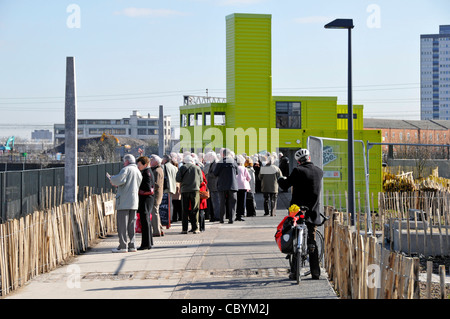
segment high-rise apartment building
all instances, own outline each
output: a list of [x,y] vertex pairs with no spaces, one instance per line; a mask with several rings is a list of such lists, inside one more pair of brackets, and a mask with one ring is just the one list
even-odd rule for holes
[[450,25],[441,25],[439,34],[433,34],[421,35],[421,120],[450,120],[450,92]]

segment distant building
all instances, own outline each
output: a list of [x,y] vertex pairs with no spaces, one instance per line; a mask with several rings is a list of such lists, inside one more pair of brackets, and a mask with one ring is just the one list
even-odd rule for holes
[[383,142],[388,143],[437,144],[450,144],[450,120],[441,121],[441,120],[436,121],[430,120],[400,120],[378,119],[372,119],[364,119],[364,129],[374,129],[381,130],[382,138]]
[[31,139],[36,141],[37,140],[52,140],[52,132],[48,130],[35,130],[31,135]]
[[449,120],[450,102],[450,25],[441,25],[439,34],[421,35],[421,120]]
[[[431,144],[450,145],[450,120],[400,120],[378,119],[364,119],[364,128],[372,130],[380,130],[381,132],[383,143],[421,144]],[[385,154],[388,152],[388,146],[383,144],[382,149]],[[439,150],[447,154],[449,150]]]
[[[78,119],[78,138],[87,138],[100,136],[104,133],[118,137],[126,137],[147,140],[153,140],[158,143],[159,131],[159,116],[152,116],[149,114],[146,116],[141,115],[138,111],[133,111],[133,114],[129,118],[115,119]],[[65,124],[54,124],[54,137],[55,145],[58,145],[64,142],[65,136]],[[171,133],[171,116],[164,116],[164,137],[166,149],[170,145]]]

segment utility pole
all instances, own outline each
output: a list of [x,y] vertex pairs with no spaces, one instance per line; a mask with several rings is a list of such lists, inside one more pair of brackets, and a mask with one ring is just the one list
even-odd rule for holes
[[159,149],[158,147],[159,152],[159,156],[162,157],[165,153],[165,133],[164,118],[164,114],[163,105],[160,105],[159,108],[159,131],[158,129],[159,137]]

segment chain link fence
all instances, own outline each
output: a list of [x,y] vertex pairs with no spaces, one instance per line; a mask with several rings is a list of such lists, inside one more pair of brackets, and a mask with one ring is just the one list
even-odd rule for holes
[[[17,171],[0,172],[0,223],[4,223],[8,220],[15,219],[25,216],[34,212],[35,210],[54,205],[59,205],[63,203],[64,179],[64,167],[57,168]],[[106,171],[112,175],[117,174],[124,165],[120,162],[118,163],[107,163],[94,165],[78,166],[78,199],[80,200],[86,196],[85,189],[87,187],[91,188],[94,193],[98,194],[111,191],[112,187],[106,177]]]

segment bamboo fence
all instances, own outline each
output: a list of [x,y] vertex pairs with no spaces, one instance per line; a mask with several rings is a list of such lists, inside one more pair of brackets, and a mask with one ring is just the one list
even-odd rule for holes
[[[423,282],[426,292],[421,297],[419,276],[420,268],[420,261],[418,257],[409,257],[401,252],[383,248],[384,236],[377,237],[366,233],[362,234],[357,227],[350,226],[348,214],[335,211],[333,207],[326,207],[326,214],[331,218],[324,226],[325,258],[324,266],[340,297],[344,299],[408,299],[431,298],[432,279],[431,274],[432,262],[427,263],[427,270],[428,274],[426,282]],[[445,266],[440,266],[440,292],[441,298],[446,299]],[[383,219],[380,213],[380,223],[384,226]]]
[[[434,256],[445,256],[450,254],[450,194],[447,192],[406,192],[384,193],[379,193],[380,211],[389,227],[391,233],[396,226],[399,233],[406,233],[406,245],[402,247],[402,242],[400,239],[398,251],[402,251],[410,255],[420,252],[427,255]],[[393,235],[391,235],[391,245]]]
[[116,221],[115,214],[105,216],[104,203],[108,201],[114,201],[114,196],[111,192],[99,195],[88,195],[83,201],[75,203],[67,203],[51,208],[36,211],[32,214],[0,224],[0,272],[1,296],[4,296],[22,286],[37,275],[48,272],[67,261],[71,257],[85,251],[98,240],[116,231]]
[[332,221],[325,224],[324,232],[325,242],[325,268],[340,297],[344,299],[412,299],[419,298],[419,259],[407,257],[385,249],[378,245],[376,236],[366,236],[351,230],[350,225],[343,225],[343,213],[331,213]]

